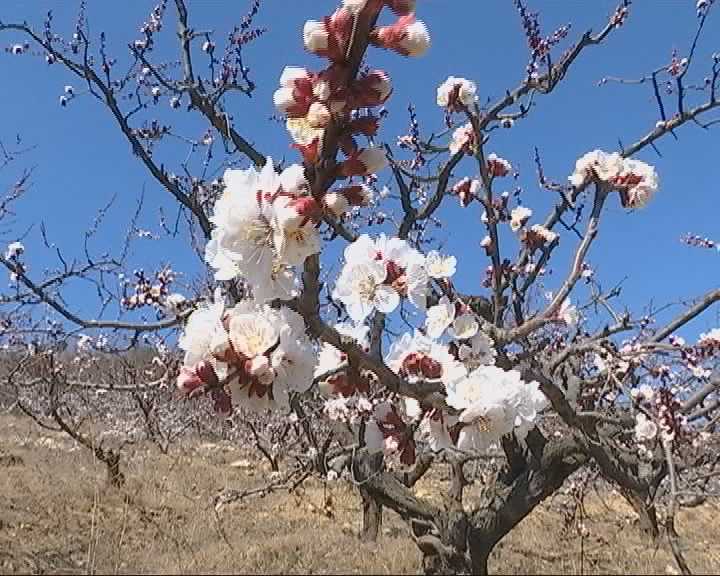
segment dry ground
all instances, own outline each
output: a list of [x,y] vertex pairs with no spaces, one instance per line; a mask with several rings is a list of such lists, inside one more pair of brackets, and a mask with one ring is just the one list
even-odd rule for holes
[[[258,465],[229,466],[249,456],[230,444],[197,442],[164,456],[150,446],[134,447],[126,464],[127,485],[121,490],[106,487],[103,468],[86,451],[24,419],[2,416],[0,422],[0,567],[1,573],[340,573],[418,573],[420,556],[409,539],[404,525],[393,513],[386,514],[382,536],[377,544],[360,543],[355,535],[359,527],[358,497],[344,484],[307,483],[302,493],[270,495],[227,506],[216,516],[209,501],[221,488],[229,487],[242,489],[260,485],[266,472]],[[633,514],[623,502],[611,494],[602,500],[593,497],[587,504],[589,536],[581,541],[575,530],[563,531],[563,516],[552,502],[535,511],[497,550],[490,569],[502,573],[598,573],[675,573],[674,565],[663,545],[659,550],[643,542],[634,524]],[[718,508],[709,505],[681,513],[678,523],[689,563],[695,572],[720,572]],[[426,493],[432,491],[431,479],[416,489]]]

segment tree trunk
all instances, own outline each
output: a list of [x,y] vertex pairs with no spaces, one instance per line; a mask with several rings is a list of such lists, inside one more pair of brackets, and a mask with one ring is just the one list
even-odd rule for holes
[[[362,526],[360,538],[365,541],[369,541],[373,542],[377,540],[382,522],[382,505],[364,485],[361,481],[359,484],[359,490],[362,500],[363,515],[362,520]],[[353,465],[359,473],[359,478],[367,478],[381,472],[383,468],[383,455],[381,452],[372,454],[364,453],[360,454],[354,460]]]
[[109,485],[115,488],[119,488],[123,486],[125,482],[125,477],[120,468],[120,454],[116,452],[110,452],[105,454],[104,462],[105,462],[107,469],[107,481]]
[[361,487],[360,492],[362,499],[363,516],[362,521],[362,529],[359,537],[364,541],[376,542],[382,523],[382,505],[367,491]]
[[654,541],[658,538],[660,534],[658,524],[654,503],[647,503],[647,499],[640,494],[630,489],[621,488],[620,492],[633,509],[638,516],[638,524],[641,531],[645,537]]

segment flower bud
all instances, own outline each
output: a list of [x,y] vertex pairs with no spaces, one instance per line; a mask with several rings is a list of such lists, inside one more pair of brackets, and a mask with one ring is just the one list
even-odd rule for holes
[[329,35],[324,22],[310,20],[305,23],[303,31],[303,35],[305,47],[308,51],[316,53],[327,50],[329,41]]
[[345,161],[340,166],[340,174],[345,177],[358,176],[363,176],[376,173],[386,167],[388,163],[385,153],[381,148],[367,148],[359,151]]
[[351,88],[351,104],[352,108],[372,107],[381,105],[386,102],[392,92],[392,87],[389,76],[383,70],[373,70],[370,73],[354,82]]
[[314,128],[323,128],[327,126],[331,119],[331,114],[327,107],[323,104],[319,102],[314,102],[309,108],[307,116],[307,120],[310,126]]
[[328,192],[323,199],[323,203],[328,211],[338,218],[343,216],[348,210],[350,205],[346,197],[340,193],[334,192]]
[[396,23],[391,26],[387,26],[378,28],[373,31],[370,38],[371,42],[379,47],[395,51],[405,56],[419,56],[425,53],[430,45],[430,37],[426,25],[421,21],[416,21],[413,13],[400,17]]

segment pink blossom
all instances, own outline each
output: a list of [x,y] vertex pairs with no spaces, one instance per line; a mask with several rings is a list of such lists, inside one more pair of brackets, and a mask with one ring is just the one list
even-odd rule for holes
[[397,52],[405,56],[420,56],[426,52],[430,45],[430,35],[424,22],[416,20],[414,14],[408,14],[399,18],[395,24],[378,28],[372,32],[371,41],[377,46]]

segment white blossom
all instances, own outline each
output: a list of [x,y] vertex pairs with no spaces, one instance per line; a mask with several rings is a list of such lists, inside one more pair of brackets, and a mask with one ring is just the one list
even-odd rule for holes
[[305,23],[303,31],[303,36],[305,47],[309,52],[316,52],[326,50],[328,46],[329,36],[324,23],[319,21],[310,20]]
[[8,260],[14,260],[18,258],[25,250],[24,246],[20,241],[16,241],[9,244],[6,249],[5,254],[5,258]]
[[513,231],[516,232],[527,222],[532,215],[532,210],[524,206],[518,206],[511,211],[511,215],[510,226]]
[[466,368],[450,354],[448,347],[429,338],[416,331],[413,335],[405,333],[392,344],[385,358],[385,362],[390,369],[404,377],[410,382],[421,380],[439,380],[447,386],[451,383],[466,376]]
[[467,344],[463,343],[459,344],[458,353],[459,359],[467,366],[472,369],[482,365],[490,365],[494,364],[497,353],[495,349],[493,340],[482,331],[478,331],[470,340]]
[[399,44],[401,51],[409,56],[415,57],[420,56],[426,52],[430,46],[431,41],[428,29],[424,22],[420,21],[415,21],[405,28],[405,33]]
[[451,76],[437,88],[437,105],[444,108],[453,107],[456,102],[467,108],[471,107],[477,99],[477,88],[475,83],[464,78]]
[[333,293],[333,297],[343,302],[352,320],[360,323],[376,309],[383,313],[392,313],[400,302],[400,297],[396,290],[390,286],[384,284],[387,274],[386,267],[379,261],[364,261],[357,263],[346,263],[338,279]]
[[452,323],[455,317],[455,306],[447,296],[443,296],[435,306],[430,307],[427,311],[426,321],[425,326],[426,332],[430,337],[435,339],[440,338],[445,331]]
[[636,414],[636,422],[634,430],[636,440],[640,442],[647,442],[652,440],[657,436],[658,426],[643,413],[640,412]]
[[432,278],[436,279],[451,278],[456,272],[457,259],[453,256],[443,256],[437,251],[433,250],[428,253],[425,260],[425,267],[429,276]]
[[343,0],[343,7],[356,14],[363,10],[367,4],[367,0]]
[[462,411],[459,420],[464,425],[459,434],[457,448],[464,451],[482,452],[499,442],[502,437],[515,431],[521,440],[535,424],[538,412],[544,408],[546,401],[535,382],[525,383],[521,378],[520,373],[514,370],[506,371],[494,366],[481,366],[469,374],[468,377],[448,386],[447,402],[451,406]]
[[458,128],[453,132],[452,139],[449,145],[450,152],[454,155],[464,150],[466,151],[474,149],[475,136],[475,132],[472,124],[468,122],[468,123]]

